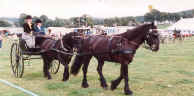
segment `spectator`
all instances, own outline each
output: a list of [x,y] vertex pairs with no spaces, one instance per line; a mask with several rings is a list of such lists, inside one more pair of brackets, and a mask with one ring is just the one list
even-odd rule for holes
[[0,48],[2,48],[2,44],[3,38],[1,34],[0,35]]

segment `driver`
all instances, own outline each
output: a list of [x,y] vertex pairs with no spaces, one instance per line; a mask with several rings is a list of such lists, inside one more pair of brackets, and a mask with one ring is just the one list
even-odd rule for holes
[[31,48],[35,48],[35,36],[33,35],[34,31],[34,24],[32,22],[32,16],[28,15],[27,15],[25,19],[25,23],[23,25],[24,32],[22,34],[22,39],[24,39],[25,40],[28,47]]

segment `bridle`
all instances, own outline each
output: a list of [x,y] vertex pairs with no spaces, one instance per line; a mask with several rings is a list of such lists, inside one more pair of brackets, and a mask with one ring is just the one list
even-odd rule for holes
[[158,35],[160,34],[153,32],[158,30],[156,29],[150,29],[148,33],[147,33],[145,38],[144,41],[144,46],[143,47],[147,49],[150,49],[151,51],[152,48],[153,47],[148,44],[150,40],[151,41],[155,41],[154,40],[151,35],[159,36]]
[[[72,56],[75,55],[77,55],[77,52],[76,54],[74,48],[72,54],[69,49],[68,50],[68,46],[67,49],[64,45],[63,38],[60,38],[59,41],[60,45],[61,45],[59,49],[60,50],[54,49],[51,50],[58,52],[59,53],[60,53]],[[58,55],[59,57],[59,54]]]

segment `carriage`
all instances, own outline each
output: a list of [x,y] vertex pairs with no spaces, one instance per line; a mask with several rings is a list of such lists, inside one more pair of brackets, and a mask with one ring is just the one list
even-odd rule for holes
[[[12,44],[11,47],[10,56],[10,60],[11,66],[14,76],[18,78],[22,78],[24,72],[25,66],[26,61],[28,61],[28,64],[31,60],[36,59],[41,59],[41,58],[40,54],[41,56],[40,48],[28,48],[25,41],[22,38],[21,40],[21,36],[17,36],[19,37],[19,40],[15,40]],[[59,70],[60,66],[60,62],[57,60],[53,60],[49,71],[54,74],[56,74]]]

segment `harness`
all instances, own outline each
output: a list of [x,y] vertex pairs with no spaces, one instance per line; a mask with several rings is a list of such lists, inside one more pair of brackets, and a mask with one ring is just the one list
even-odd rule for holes
[[47,51],[54,51],[65,54],[71,54],[66,52],[70,51],[67,49],[69,48],[64,47],[64,45],[62,39],[58,40],[48,39],[48,40],[44,42],[42,46],[43,46],[41,53],[43,53]]
[[[109,55],[109,56],[111,60],[114,56],[112,55],[119,54],[135,54],[136,51],[135,50],[131,48],[125,49],[123,49],[122,45],[123,41],[122,43],[123,40],[121,39],[125,39],[119,36],[111,36],[110,38],[109,36],[108,43],[108,48],[110,51],[108,55]],[[113,46],[113,39],[114,41],[113,37],[114,38],[117,40],[115,45],[116,47],[114,50],[112,44]]]
[[[112,36],[108,37],[108,49],[109,51],[95,52],[91,51],[93,52],[81,53],[76,54],[80,56],[89,55],[99,55],[108,54],[112,59],[112,55],[115,54],[135,54],[136,52],[136,47],[135,49],[131,48],[126,49],[122,49],[122,39],[124,39],[120,36]],[[116,37],[121,38],[120,41],[118,41],[117,45],[116,43],[116,48],[119,48],[117,49],[113,49],[113,45],[112,47],[113,43],[112,45],[114,39],[112,38]],[[135,43],[128,42],[131,44],[135,46],[137,46],[137,44]]]

